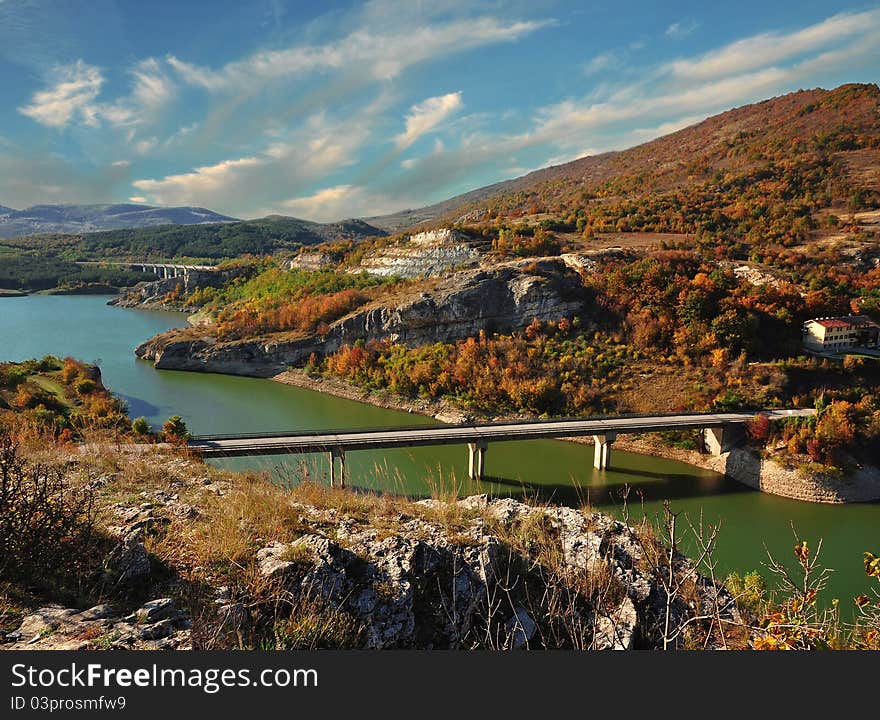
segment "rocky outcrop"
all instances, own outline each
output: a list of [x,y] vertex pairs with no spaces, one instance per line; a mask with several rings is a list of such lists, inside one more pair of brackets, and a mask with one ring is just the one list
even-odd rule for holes
[[14,650],[55,650],[124,649],[156,650],[163,649],[191,649],[190,633],[192,624],[186,613],[178,608],[173,598],[156,598],[145,603],[134,612],[121,615],[112,605],[103,604],[81,611],[56,605],[39,608],[24,618],[19,628],[5,637],[11,644],[3,648]]
[[326,354],[359,340],[387,340],[415,345],[456,340],[486,332],[507,330],[525,327],[534,320],[554,320],[575,315],[583,311],[585,292],[579,275],[558,258],[508,263],[494,268],[461,271],[423,291],[413,293],[391,304],[368,305],[333,323],[325,336],[294,337],[280,336],[224,342],[207,333],[201,336],[173,331],[153,338],[135,349],[137,356],[154,361],[159,368],[191,370],[268,377],[305,361],[311,353]]
[[364,272],[379,276],[408,278],[444,276],[457,269],[478,265],[481,254],[465,235],[449,228],[415,234],[400,244],[380,248],[370,253],[356,266],[350,269],[351,273]]
[[301,270],[314,272],[334,267],[337,265],[338,261],[334,256],[329,253],[318,251],[303,252],[285,263],[286,269]]
[[880,468],[865,466],[855,471],[844,474],[825,473],[781,465],[772,459],[764,458],[748,448],[737,448],[711,461],[712,468],[754,489],[785,497],[804,501],[837,504],[841,503],[870,502],[880,500]]
[[[337,512],[299,506],[312,526],[330,528],[330,536],[307,534],[292,542],[270,541],[256,556],[258,573],[293,595],[315,597],[323,605],[353,616],[362,628],[362,645],[366,648],[465,648],[490,646],[499,649],[551,647],[550,632],[569,632],[579,637],[572,642],[593,649],[627,649],[658,646],[662,641],[658,633],[667,609],[667,592],[650,562],[648,548],[634,529],[601,514],[585,514],[571,508],[535,508],[511,499],[490,500],[482,495],[458,501],[459,513],[472,517],[453,531],[420,517],[401,516],[392,531],[362,526]],[[675,574],[694,579],[691,598],[675,597],[669,604],[671,646],[682,645],[697,612],[737,621],[733,598],[701,577],[685,557],[676,556]],[[538,569],[541,559],[524,557],[504,542],[505,531],[543,525],[559,548],[559,567]],[[566,631],[554,626],[553,603],[565,594],[573,609]],[[439,511],[445,507],[441,501],[427,500],[417,504]]]

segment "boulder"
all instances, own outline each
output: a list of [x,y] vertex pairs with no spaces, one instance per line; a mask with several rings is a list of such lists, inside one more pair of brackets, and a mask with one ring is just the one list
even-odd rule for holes
[[149,556],[144,545],[142,531],[137,530],[127,534],[108,554],[105,559],[103,565],[105,575],[109,582],[121,587],[132,586],[137,584],[148,578],[151,572],[151,565]]

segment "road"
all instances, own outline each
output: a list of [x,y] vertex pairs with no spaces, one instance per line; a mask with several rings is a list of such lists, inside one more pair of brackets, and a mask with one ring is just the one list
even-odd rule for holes
[[[336,449],[343,451],[438,445],[477,443],[482,445],[489,442],[556,438],[695,429],[715,428],[744,423],[754,418],[756,411],[743,412],[706,413],[642,416],[626,416],[595,418],[442,426],[290,433],[193,437],[188,446],[207,457],[229,457],[321,452]],[[816,413],[812,409],[760,410],[772,420],[810,416]]]

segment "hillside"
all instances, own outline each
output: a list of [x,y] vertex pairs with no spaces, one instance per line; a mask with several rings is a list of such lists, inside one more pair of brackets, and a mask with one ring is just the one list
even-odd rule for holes
[[60,290],[66,292],[109,292],[154,278],[150,275],[119,267],[76,264],[80,261],[193,259],[209,263],[245,256],[286,255],[304,246],[327,242],[360,241],[367,237],[385,236],[385,232],[358,220],[346,220],[335,223],[322,224],[281,216],[271,216],[257,220],[189,225],[163,225],[158,227],[123,229],[93,233],[32,235],[0,241],[0,289],[25,291]]
[[274,215],[259,219],[219,224],[215,223],[196,226],[167,226],[86,234],[82,238],[78,248],[90,256],[171,257],[192,257],[216,259],[237,257],[245,254],[264,255],[293,250],[302,246],[342,240],[360,240],[368,237],[385,235],[383,231],[359,220],[346,220],[324,224],[283,216]]
[[205,223],[229,222],[235,219],[198,207],[158,207],[135,204],[100,204],[96,205],[37,205],[21,210],[0,206],[0,238],[11,238],[38,233],[80,233],[123,228],[144,227],[172,224],[187,225]]
[[880,89],[872,84],[800,91],[722,113],[692,126],[622,152],[610,152],[539,170],[522,177],[475,190],[432,206],[369,219],[370,224],[393,229],[424,223],[482,223],[542,214],[573,221],[579,231],[592,226],[599,231],[722,232],[739,230],[743,202],[758,200],[759,223],[781,213],[778,204],[795,205],[796,214],[811,217],[822,209],[857,210],[872,206],[880,197]]

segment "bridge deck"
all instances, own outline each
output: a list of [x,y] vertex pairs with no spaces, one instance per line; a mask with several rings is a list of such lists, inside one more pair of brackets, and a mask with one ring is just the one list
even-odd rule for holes
[[[682,430],[711,428],[744,423],[754,418],[755,412],[739,412],[617,417],[442,426],[315,432],[307,432],[284,434],[209,436],[191,438],[189,446],[206,457],[228,457],[323,452],[331,449],[364,450],[389,448],[557,438],[594,435],[650,432],[674,429]],[[761,410],[771,420],[814,415],[813,409]]]

